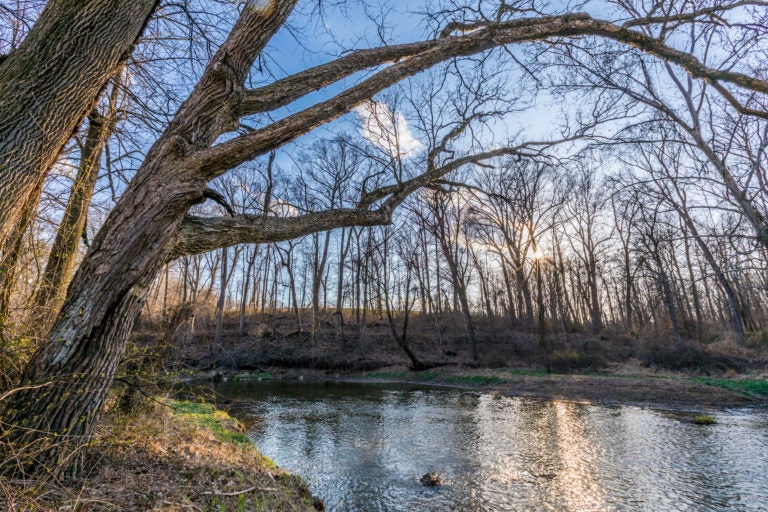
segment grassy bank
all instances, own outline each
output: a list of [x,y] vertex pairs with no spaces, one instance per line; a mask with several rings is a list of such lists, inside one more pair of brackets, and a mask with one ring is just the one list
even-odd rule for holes
[[[388,371],[368,372],[363,375],[367,379],[374,379],[399,381],[428,382],[444,384],[460,384],[473,386],[488,386],[506,384],[510,379],[504,376],[519,377],[523,376],[534,377],[546,377],[554,380],[567,374],[547,373],[541,370],[498,369],[494,370],[465,370],[458,372],[454,370],[438,369],[418,372],[414,371]],[[768,398],[768,380],[752,378],[704,378],[700,377],[637,375],[597,374],[577,374],[583,378],[599,378],[646,379],[679,380],[702,384],[758,398]]]
[[631,374],[550,374],[538,370],[443,368],[420,372],[397,368],[363,373],[363,379],[371,381],[389,381],[457,385],[497,392],[510,396],[528,396],[546,398],[593,401],[600,403],[652,405],[667,408],[727,407],[735,407],[768,402],[768,380],[754,377],[728,378],[708,378],[679,375]]
[[114,411],[107,414],[95,439],[83,453],[82,470],[80,475],[59,480],[0,480],[0,509],[12,511],[162,511],[237,512],[290,510],[307,511],[323,510],[322,502],[314,498],[302,480],[279,469],[253,446],[236,420],[209,404],[169,400],[158,400],[144,405],[138,413],[124,414]]

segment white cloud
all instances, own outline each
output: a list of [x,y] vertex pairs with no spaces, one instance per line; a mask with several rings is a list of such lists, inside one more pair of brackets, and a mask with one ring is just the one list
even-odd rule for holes
[[367,101],[354,109],[361,119],[361,132],[364,138],[376,146],[382,149],[394,157],[407,158],[420,150],[423,146],[413,135],[404,116],[400,113],[393,113],[386,104],[374,101]]
[[276,199],[271,202],[270,207],[270,212],[277,216],[282,217],[294,217],[299,215],[298,209],[293,205],[288,202],[278,199]]
[[53,165],[50,171],[50,175],[53,176],[62,177],[74,180],[76,176],[78,171],[78,167],[73,161],[66,158],[62,157]]

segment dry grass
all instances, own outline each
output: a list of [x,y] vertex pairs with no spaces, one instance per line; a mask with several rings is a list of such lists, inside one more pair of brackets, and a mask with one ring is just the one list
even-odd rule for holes
[[168,401],[166,405],[154,402],[136,414],[128,416],[114,412],[108,413],[91,445],[86,449],[82,475],[60,481],[26,481],[0,480],[0,509],[12,511],[188,511],[213,512],[322,510],[322,503],[313,498],[301,480],[280,470],[268,459],[260,455],[241,432],[236,420],[208,405]]

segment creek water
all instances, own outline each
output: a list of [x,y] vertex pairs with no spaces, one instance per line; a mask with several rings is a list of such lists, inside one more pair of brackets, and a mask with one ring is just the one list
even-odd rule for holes
[[[235,404],[233,412],[248,424],[252,441],[281,467],[302,476],[330,511],[621,511],[745,511],[768,510],[768,412],[762,408],[711,412],[718,422],[705,427],[693,423],[694,413],[665,411],[630,406],[616,407],[551,400],[509,398],[457,389],[374,384],[261,382],[248,384],[222,383],[215,390]],[[422,475],[433,470],[441,474],[446,484],[429,488],[418,482]]]

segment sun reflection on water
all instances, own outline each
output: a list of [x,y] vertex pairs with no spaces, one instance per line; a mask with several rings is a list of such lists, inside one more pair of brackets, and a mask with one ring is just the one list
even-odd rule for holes
[[599,466],[596,462],[595,448],[591,442],[587,430],[588,423],[585,419],[585,406],[581,404],[558,401],[552,402],[556,417],[555,425],[557,440],[557,446],[562,462],[562,472],[558,478],[562,491],[562,495],[567,504],[567,509],[575,511],[599,511],[608,510],[604,498],[604,491],[600,484],[601,478]]

